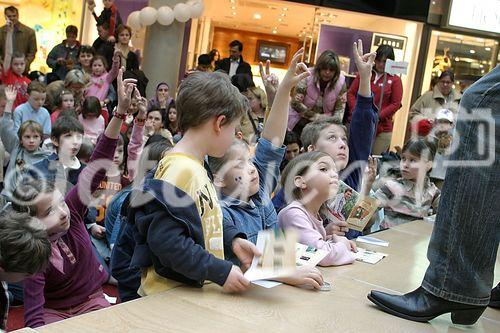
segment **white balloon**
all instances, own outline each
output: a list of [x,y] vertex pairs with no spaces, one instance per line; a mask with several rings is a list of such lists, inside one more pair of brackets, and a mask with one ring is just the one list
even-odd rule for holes
[[151,7],[144,7],[140,12],[140,21],[142,25],[149,26],[155,23],[157,18],[157,11],[155,8]]
[[140,30],[142,27],[140,17],[140,13],[139,11],[135,11],[131,13],[130,13],[127,20],[127,25],[131,27],[132,29],[136,30]]
[[173,11],[174,13],[175,19],[180,22],[187,22],[190,18],[191,14],[190,10],[190,6],[187,5],[183,3],[179,3],[177,4],[176,4]]
[[159,14],[158,15],[157,19],[159,24],[167,26],[172,24],[175,18],[174,13],[171,8],[167,6],[164,6],[159,8],[157,12]]
[[202,16],[204,9],[204,4],[202,0],[191,0],[187,3],[190,7],[191,18],[198,18]]

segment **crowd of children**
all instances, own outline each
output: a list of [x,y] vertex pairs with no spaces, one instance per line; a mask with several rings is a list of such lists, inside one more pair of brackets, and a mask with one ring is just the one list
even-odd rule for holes
[[[396,169],[385,174],[383,163],[371,155],[377,124],[377,112],[370,84],[376,53],[363,54],[362,42],[353,44],[353,56],[359,74],[350,123],[346,125],[336,117],[318,117],[304,102],[304,87],[315,72],[301,63],[302,49],[295,54],[281,83],[261,64],[261,75],[266,91],[253,86],[241,92],[231,82],[227,73],[192,70],[175,92],[166,82],[157,83],[155,96],[148,101],[139,91],[137,79],[124,79],[125,63],[122,52],[116,48],[109,73],[106,59],[83,45],[78,51],[79,69],[71,70],[55,90],[25,77],[26,61],[24,54],[12,53],[12,46],[7,43],[1,78],[3,85],[0,90],[0,163],[6,170],[2,180],[2,211],[0,215],[0,277],[3,286],[23,280],[25,326],[36,327],[109,306],[102,289],[104,283],[116,283],[122,302],[173,288],[184,283],[199,287],[209,280],[219,285],[227,292],[244,292],[251,285],[243,274],[255,256],[261,255],[255,246],[259,230],[298,229],[299,242],[329,252],[319,265],[330,266],[352,264],[357,248],[352,239],[364,233],[349,229],[344,215],[336,212],[355,191],[362,197],[372,196],[382,211],[382,220],[375,229],[383,229],[436,214],[445,170],[443,163],[450,154],[455,114],[446,108],[438,111],[434,119],[419,120],[418,129],[396,157]],[[283,283],[320,289],[324,282],[320,270],[310,267],[299,267],[293,275],[280,279]],[[105,9],[97,19],[100,24],[106,23],[111,32],[131,30],[119,25],[121,19],[113,1],[104,1]],[[7,294],[0,292],[0,329],[5,328],[6,298],[17,299],[10,289]],[[293,129],[297,113],[308,119],[299,136]],[[336,200],[340,180],[351,189]],[[117,99],[114,111],[106,106]],[[45,102],[50,89],[51,102]]]

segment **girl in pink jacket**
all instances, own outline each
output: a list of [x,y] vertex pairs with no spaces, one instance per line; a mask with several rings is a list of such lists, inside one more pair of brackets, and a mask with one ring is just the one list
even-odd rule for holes
[[105,57],[99,56],[95,56],[92,61],[92,71],[91,82],[89,86],[86,91],[86,96],[92,96],[97,97],[102,105],[107,96],[109,88],[111,83],[116,79],[120,65],[121,59],[121,53],[119,50],[115,50],[113,58],[112,68],[108,73],[106,70],[107,65]]
[[291,203],[278,213],[278,221],[281,228],[296,228],[299,234],[299,242],[303,244],[328,251],[328,255],[318,264],[322,266],[335,266],[349,264],[355,260],[353,251],[357,251],[355,243],[344,237],[333,235],[327,235],[319,213],[326,202],[337,194],[338,186],[338,174],[333,159],[326,153],[316,151],[300,155],[289,162],[282,174],[282,183],[286,201]]

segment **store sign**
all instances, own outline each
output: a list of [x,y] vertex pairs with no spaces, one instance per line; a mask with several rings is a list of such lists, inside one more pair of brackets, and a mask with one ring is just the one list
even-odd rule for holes
[[385,72],[392,75],[403,74],[407,74],[407,71],[409,63],[404,61],[398,62],[388,59],[386,60]]
[[405,57],[405,53],[406,43],[407,38],[403,36],[391,35],[389,34],[373,33],[371,47],[369,52],[375,52],[380,45],[387,45],[392,46],[395,56],[395,61],[403,61]]
[[499,9],[500,1],[496,0],[484,0],[480,1],[460,0],[453,0],[452,2],[447,25],[482,31],[496,33],[500,33],[500,11]]

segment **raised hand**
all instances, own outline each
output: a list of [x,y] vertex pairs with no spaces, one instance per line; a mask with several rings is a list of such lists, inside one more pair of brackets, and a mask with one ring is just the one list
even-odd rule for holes
[[307,66],[302,62],[299,63],[299,60],[303,54],[303,48],[301,48],[293,56],[289,67],[281,85],[289,91],[300,81],[305,78],[311,75],[311,74],[308,70]]
[[114,62],[121,62],[122,56],[122,51],[115,47],[112,60]]
[[130,106],[132,93],[136,87],[137,80],[129,78],[130,79],[123,79],[123,74],[126,69],[122,67],[119,71],[117,79],[117,86],[118,104],[117,111],[122,114],[127,113]]
[[9,86],[5,87],[5,93],[7,101],[13,103],[15,100],[17,96],[17,89],[12,85],[7,85]]
[[266,94],[272,94],[272,96],[274,96],[276,92],[279,85],[279,80],[277,76],[273,73],[270,72],[270,60],[266,60],[265,68],[262,62],[259,62],[259,69],[262,81],[264,86],[266,90]]
[[146,98],[142,96],[137,88],[138,87],[135,87],[134,92],[134,98],[137,100],[138,114],[141,118],[145,118],[145,116],[147,112],[147,108],[148,102]]
[[358,39],[358,42],[353,42],[353,50],[354,60],[359,73],[361,78],[366,78],[366,77],[370,78],[372,74],[372,70],[374,62],[376,56],[376,52],[369,53],[363,54],[363,44],[361,39]]

